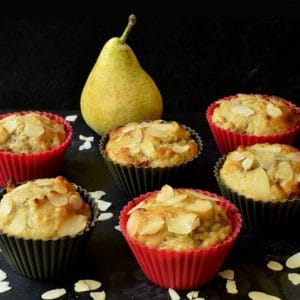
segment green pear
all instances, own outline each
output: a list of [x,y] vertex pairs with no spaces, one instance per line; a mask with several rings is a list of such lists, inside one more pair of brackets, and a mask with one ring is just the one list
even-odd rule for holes
[[139,63],[136,56],[130,46],[125,43],[127,37],[134,25],[136,21],[135,15],[130,15],[128,24],[124,32],[121,37],[114,37],[108,40],[103,47],[88,77],[81,94],[80,105],[81,113],[87,125],[100,135],[108,133],[112,128],[136,121],[160,119],[162,114],[163,106],[162,98],[159,90],[152,78],[146,73]]

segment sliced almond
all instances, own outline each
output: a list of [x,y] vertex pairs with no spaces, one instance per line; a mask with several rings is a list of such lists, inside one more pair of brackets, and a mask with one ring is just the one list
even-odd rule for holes
[[94,136],[85,136],[81,134],[79,135],[79,139],[85,141],[90,142],[94,142]]
[[59,207],[64,206],[68,204],[68,200],[67,196],[64,195],[54,190],[52,190],[47,193],[47,197],[51,203],[53,205]]
[[232,113],[240,115],[247,117],[254,114],[256,112],[250,108],[246,106],[240,105],[238,105],[233,107],[232,106],[231,111]]
[[92,146],[91,142],[87,141],[86,141],[81,145],[79,147],[79,151],[91,149],[92,147]]
[[199,291],[191,291],[186,294],[188,295],[186,295],[189,300],[192,300],[198,297],[199,295]]
[[282,115],[282,113],[281,109],[277,107],[271,103],[269,102],[266,107],[267,113],[270,116],[274,118],[278,117]]
[[161,189],[161,191],[157,194],[156,199],[156,200],[164,202],[166,201],[175,195],[175,193],[172,187],[166,184],[167,185],[164,185]]
[[171,232],[178,234],[187,234],[192,232],[200,223],[200,221],[197,215],[193,213],[187,213],[185,214],[181,214],[168,220],[167,223],[168,231]]
[[141,129],[134,129],[136,130],[132,131],[132,138],[134,142],[138,144],[142,141],[143,137],[143,135]]
[[164,219],[158,216],[151,218],[147,223],[142,226],[140,233],[142,235],[150,235],[155,234],[160,231],[163,227],[165,223]]
[[252,165],[253,166],[254,159],[251,157],[249,157],[245,159],[242,161],[242,166],[244,170],[248,170],[251,169]]
[[69,115],[65,117],[65,121],[66,120],[70,122],[75,122],[78,116],[79,115]]
[[131,144],[129,146],[128,144],[129,151],[134,154],[136,154],[140,152],[140,149],[137,145]]
[[130,234],[128,235],[133,236],[138,233],[140,225],[140,215],[137,211],[133,211],[130,216],[127,222],[126,227],[126,231]]
[[226,283],[226,287],[227,293],[232,294],[237,294],[238,292],[235,280],[227,280]]
[[168,291],[169,295],[171,299],[172,300],[180,300],[180,296],[178,294],[173,288],[169,288]]
[[193,190],[189,190],[189,194],[191,194],[196,197],[201,199],[202,200],[206,200],[213,201],[215,202],[220,200],[216,198],[215,198],[199,192],[197,192]]
[[189,145],[185,144],[187,145],[183,145],[175,144],[172,146],[172,150],[176,153],[183,153],[185,152],[190,148]]
[[247,186],[252,187],[255,189],[255,194],[257,195],[258,199],[265,199],[268,197],[270,190],[270,185],[267,174],[266,173],[263,168],[259,167],[251,171],[246,174],[246,178]]
[[75,235],[83,231],[85,228],[87,224],[87,221],[85,216],[81,215],[73,215],[73,216],[65,220],[63,224],[61,226],[58,231],[61,237],[62,236],[70,236]]
[[291,166],[287,161],[283,161],[279,163],[278,166],[277,178],[281,179],[285,181],[289,181],[293,179],[293,171]]
[[207,217],[208,216],[212,214],[213,208],[211,201],[201,200],[200,201],[196,201],[192,203],[186,205],[185,208],[187,210],[195,213],[201,218]]
[[297,182],[300,182],[300,174],[298,174],[295,178]]
[[187,198],[187,194],[179,194],[168,198],[165,200],[165,204],[171,206],[175,205]]
[[270,168],[273,164],[274,166],[275,159],[274,155],[271,153],[263,152],[259,152],[258,154],[257,152],[257,157],[256,157],[261,167],[266,170]]
[[73,196],[69,197],[69,202],[71,205],[75,210],[79,210],[81,209],[83,205],[83,201],[81,197],[78,195],[71,195]]
[[148,128],[150,128],[162,131],[172,131],[174,129],[174,125],[171,123],[160,123],[156,124],[150,124],[152,125]]
[[267,150],[269,152],[271,152],[275,154],[279,154],[281,152],[282,148],[281,146],[277,144],[272,144],[274,145],[268,145]]
[[101,287],[101,282],[94,280],[88,279],[84,279],[86,280],[80,280],[75,283],[74,288],[75,292],[81,292],[92,291],[97,289]]
[[300,252],[298,252],[289,257],[286,261],[286,266],[291,269],[300,268]]
[[278,262],[274,261],[269,261],[267,265],[268,268],[274,271],[279,271],[283,270],[283,266]]
[[158,129],[150,127],[148,128],[147,129],[147,134],[155,137],[162,138],[169,136],[170,133],[167,131],[165,131]]
[[7,118],[3,124],[1,125],[10,133],[11,133],[15,130],[17,126],[17,122],[16,120],[11,118]]
[[136,124],[129,124],[121,128],[121,132],[124,134],[126,134],[126,133],[131,131],[135,129],[136,128]]
[[63,288],[59,289],[53,289],[43,293],[41,296],[42,299],[47,300],[56,299],[61,297],[66,294],[66,290]]
[[93,300],[104,300],[106,299],[106,295],[105,291],[100,291],[102,292],[91,292],[90,295]]
[[3,198],[0,203],[0,214],[4,215],[5,216],[9,215],[12,210],[13,206],[13,202],[11,198]]
[[299,285],[300,283],[300,274],[296,273],[289,273],[288,276],[289,281],[290,281],[295,285]]
[[[0,282],[0,293],[4,293],[12,289],[12,287],[8,285],[10,284],[7,282]],[[6,284],[3,284],[4,283]]]
[[228,269],[218,272],[218,275],[222,277],[223,279],[230,280],[234,280],[234,271],[230,269]]
[[103,191],[99,190],[97,190],[99,191],[89,192],[90,196],[96,199],[100,199],[101,198],[105,195],[107,194]]
[[4,271],[0,269],[0,282],[4,281],[7,277],[6,271],[5,273]]
[[112,203],[107,201],[101,200],[96,200],[96,202],[98,206],[98,208],[102,211],[106,211],[112,204]]
[[99,218],[98,216],[97,221],[105,221],[111,219],[113,217],[113,213],[107,212],[105,213],[100,213]]
[[142,201],[139,203],[130,210],[129,209],[128,215],[132,214],[134,211],[143,207],[144,207],[145,203],[146,202]]
[[39,124],[35,124],[31,122],[25,122],[24,130],[24,134],[30,137],[37,137],[43,134],[44,132],[44,128],[43,126]]
[[121,231],[121,229],[120,225],[117,225],[113,227],[118,231]]
[[280,300],[282,299],[275,296],[270,295],[263,292],[256,291],[252,291],[248,293],[249,298],[253,300]]
[[296,151],[298,152],[291,152],[287,154],[287,157],[291,160],[295,162],[300,162],[300,151]]
[[8,224],[6,228],[7,232],[11,232],[16,236],[20,235],[24,230],[26,226],[26,220],[25,211],[21,210],[17,210],[9,225]]
[[148,140],[145,140],[139,144],[139,148],[141,152],[142,151],[147,157],[151,157],[155,150],[155,149],[152,143]]
[[237,151],[235,151],[231,153],[229,157],[231,160],[235,161],[239,161],[245,158],[244,155]]

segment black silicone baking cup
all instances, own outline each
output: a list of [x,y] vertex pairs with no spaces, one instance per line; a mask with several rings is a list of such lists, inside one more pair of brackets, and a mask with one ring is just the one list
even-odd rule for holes
[[[254,233],[258,233],[270,235],[287,235],[292,234],[299,228],[300,222],[300,199],[296,198],[291,200],[269,201],[256,200],[251,198],[246,197],[235,192],[224,184],[221,179],[219,173],[226,159],[226,155],[223,155],[216,163],[214,167],[214,175],[217,181],[220,190],[223,197],[234,203],[241,213],[244,225],[246,229]],[[254,186],[255,182],[253,182]]]
[[82,197],[89,205],[91,209],[91,222],[84,232],[74,236],[69,236],[57,239],[41,240],[18,238],[0,232],[0,247],[5,258],[10,265],[15,271],[28,278],[40,280],[47,280],[62,277],[72,266],[87,244],[94,229],[96,220],[100,212],[95,201],[84,188],[78,187],[78,191]]
[[202,140],[196,131],[186,126],[181,124],[184,128],[190,132],[191,136],[196,142],[198,145],[198,153],[193,159],[182,164],[169,167],[155,167],[155,168],[139,166],[125,166],[112,161],[107,156],[105,152],[105,147],[109,138],[109,134],[102,136],[99,143],[100,152],[106,164],[112,175],[114,181],[119,188],[126,194],[132,196],[137,196],[141,194],[161,188],[162,185],[167,184],[175,184],[179,176],[182,175],[189,170],[203,150],[203,144]]

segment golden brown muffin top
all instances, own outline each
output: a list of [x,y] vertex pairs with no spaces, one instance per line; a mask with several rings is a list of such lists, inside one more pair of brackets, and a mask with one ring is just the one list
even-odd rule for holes
[[212,117],[212,121],[218,125],[218,126],[231,131],[244,134],[257,135],[274,135],[288,130],[300,123],[300,114],[294,109],[288,106],[283,99],[275,96],[265,96],[253,94],[238,94],[229,100],[218,100],[219,106],[214,109]]
[[85,202],[77,191],[77,186],[68,182],[64,177],[60,176],[54,178],[40,179],[29,181],[10,190],[4,195],[0,203],[0,231],[9,235],[17,237],[43,240],[59,238],[65,236],[69,236],[78,234],[82,232],[89,226],[91,218],[91,211],[89,205]]
[[66,136],[64,125],[60,124],[56,121],[51,119],[44,115],[33,112],[25,114],[15,113],[0,120],[0,151],[6,151],[16,153],[33,153],[46,151],[54,148],[60,145],[65,140]]
[[110,132],[108,141],[105,148],[105,152],[109,159],[117,163],[124,165],[128,165],[148,167],[162,167],[173,166],[181,164],[191,160],[196,156],[199,150],[196,141],[191,137],[191,133],[181,125],[174,121],[169,121],[155,120],[155,121],[132,123],[114,129]]
[[300,151],[291,145],[262,143],[246,147],[240,145],[237,150],[233,151],[228,154],[224,163],[220,170],[220,177],[223,183],[234,191],[244,196],[258,200],[273,200],[292,199],[300,196]]
[[219,199],[204,194],[191,189],[174,189],[168,185],[164,185],[161,190],[140,203],[129,211],[130,215],[126,227],[127,232],[131,238],[145,245],[162,249],[182,250],[206,248],[221,243],[226,240],[232,231],[232,226],[231,222],[227,216],[224,207],[219,205]]

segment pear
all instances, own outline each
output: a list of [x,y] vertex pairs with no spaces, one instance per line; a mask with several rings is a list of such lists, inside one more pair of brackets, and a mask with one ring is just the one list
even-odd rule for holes
[[152,120],[161,118],[163,107],[163,101],[159,90],[152,78],[146,73],[139,63],[136,56],[131,48],[125,42],[136,21],[135,15],[130,15],[127,27],[121,37],[114,37],[108,40],[103,47],[89,75],[81,93],[80,106],[82,116],[87,125],[100,135],[106,134],[113,128],[132,122],[144,120]]

